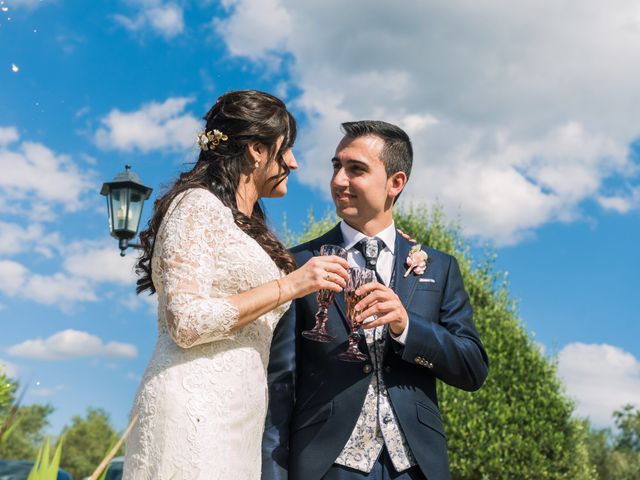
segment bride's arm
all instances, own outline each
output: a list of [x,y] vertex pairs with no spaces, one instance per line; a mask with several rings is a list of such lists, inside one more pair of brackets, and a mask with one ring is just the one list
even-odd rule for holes
[[[299,269],[276,281],[272,281],[244,292],[227,297],[211,297],[211,286],[216,275],[218,253],[233,243],[230,233],[237,228],[230,213],[215,196],[202,188],[187,193],[173,210],[168,213],[163,236],[160,277],[166,301],[166,318],[168,331],[178,346],[186,348],[232,336],[234,331],[245,326],[263,314],[284,303],[322,288],[340,291],[345,284],[347,262],[336,257],[316,257]],[[325,278],[330,271],[330,280]]]

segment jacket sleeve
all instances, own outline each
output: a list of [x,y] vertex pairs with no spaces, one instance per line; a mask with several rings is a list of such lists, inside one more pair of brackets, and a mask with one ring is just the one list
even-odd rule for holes
[[288,479],[290,426],[295,400],[296,339],[296,302],[294,301],[288,311],[280,320],[274,332],[271,349],[268,371],[269,401],[262,447],[262,480],[284,480]]
[[449,257],[448,269],[437,322],[425,318],[413,312],[408,312],[410,325],[405,345],[394,345],[394,349],[405,361],[422,366],[446,383],[455,387],[470,391],[478,390],[488,375],[488,358],[473,322],[473,314],[468,295],[464,287],[463,281],[457,261],[453,257]]

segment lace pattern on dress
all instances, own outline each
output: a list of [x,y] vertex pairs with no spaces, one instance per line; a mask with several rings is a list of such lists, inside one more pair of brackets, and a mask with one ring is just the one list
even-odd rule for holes
[[158,339],[135,399],[133,409],[140,416],[127,441],[124,471],[124,480],[179,480],[240,478],[250,480],[260,480],[261,442],[267,403],[266,371],[273,330],[290,303],[279,306],[240,329],[232,330],[238,319],[238,311],[227,299],[233,295],[253,288],[282,276],[275,263],[256,241],[244,233],[235,223],[231,211],[215,196],[205,189],[190,189],[175,198],[159,230],[152,260],[154,285],[158,296]]

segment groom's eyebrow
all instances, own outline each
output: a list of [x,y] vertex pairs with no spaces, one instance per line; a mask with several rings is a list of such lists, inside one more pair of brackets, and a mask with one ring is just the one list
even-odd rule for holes
[[[369,165],[367,163],[360,160],[354,159],[345,159],[344,162],[345,166],[358,166],[362,168],[368,168]],[[333,157],[331,161],[332,164],[338,163],[342,164],[343,163],[339,158],[335,157]]]

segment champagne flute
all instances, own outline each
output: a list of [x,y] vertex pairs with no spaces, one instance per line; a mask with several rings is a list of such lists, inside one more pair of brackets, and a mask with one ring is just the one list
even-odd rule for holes
[[[328,307],[334,299],[335,292],[328,290],[320,290],[317,294],[318,310],[315,317],[316,323],[312,329],[302,332],[303,337],[310,340],[325,343],[335,340],[335,338],[327,333],[326,329],[326,325],[328,318]],[[320,249],[320,255],[335,255],[347,260],[347,251],[342,247],[335,245],[322,245]]]
[[375,271],[364,268],[349,268],[349,277],[345,291],[345,295],[347,306],[347,318],[351,331],[348,338],[348,347],[346,351],[339,354],[338,357],[340,360],[352,362],[365,361],[368,357],[358,349],[358,344],[360,337],[358,331],[363,322],[354,320],[359,312],[355,310],[356,304],[365,297],[356,295],[356,290],[367,283],[373,282],[377,281]]

